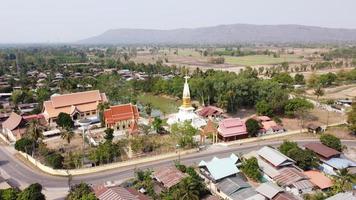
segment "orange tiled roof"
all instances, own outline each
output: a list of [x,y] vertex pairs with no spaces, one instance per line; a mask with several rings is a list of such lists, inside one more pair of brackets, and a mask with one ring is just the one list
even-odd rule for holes
[[311,182],[315,185],[322,189],[330,188],[333,184],[332,185],[332,180],[324,175],[320,172],[315,170],[311,170],[309,171],[305,171],[304,174],[309,177]]
[[100,93],[97,89],[93,91],[81,92],[69,94],[60,95],[51,97],[51,100],[47,101],[44,102],[44,115],[48,118],[57,117],[59,113],[63,112],[68,114],[72,114],[76,109],[80,112],[85,112],[93,110],[96,110],[99,103],[103,102],[107,102],[107,98],[105,94],[104,93]]
[[107,124],[114,124],[119,121],[133,119],[137,120],[139,117],[139,113],[137,107],[137,106],[130,104],[124,104],[120,105],[112,106],[110,108],[104,111],[104,115],[105,121]]

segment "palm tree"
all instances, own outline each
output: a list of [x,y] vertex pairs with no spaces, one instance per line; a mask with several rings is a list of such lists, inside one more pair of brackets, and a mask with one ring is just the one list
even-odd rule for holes
[[42,140],[43,136],[43,127],[40,125],[38,120],[32,120],[27,123],[27,128],[26,133],[29,138],[33,140],[33,148],[32,155],[33,155],[36,144],[41,137]]
[[199,194],[199,185],[197,182],[197,181],[190,177],[188,177],[184,179],[179,183],[178,188],[174,194],[173,195],[174,199],[185,200],[198,200],[200,199]]
[[110,106],[111,105],[107,102],[102,102],[104,103],[99,103],[97,107],[98,112],[100,120],[102,126],[104,126],[104,115],[103,117],[105,109],[108,109]]
[[314,89],[314,93],[317,97],[317,102],[319,99],[319,97],[324,95],[324,91],[322,87],[319,85]]
[[66,140],[68,144],[70,144],[71,140],[74,136],[74,134],[73,130],[69,129],[63,129],[65,130],[61,131],[61,138]]
[[344,192],[351,189],[352,187],[352,183],[355,183],[356,179],[356,175],[349,173],[348,169],[346,168],[345,168],[338,170],[336,173],[336,175],[333,175],[334,181],[334,187],[333,189],[335,193]]
[[152,104],[151,103],[147,103],[145,107],[144,106],[145,111],[148,116],[149,120],[149,123],[151,123],[151,119],[152,109]]

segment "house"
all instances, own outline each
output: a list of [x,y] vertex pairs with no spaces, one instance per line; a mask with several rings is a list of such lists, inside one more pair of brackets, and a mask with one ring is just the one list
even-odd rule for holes
[[330,188],[333,184],[331,179],[325,176],[325,175],[318,171],[314,170],[311,170],[307,171],[302,172],[307,176],[309,177],[310,181],[311,182],[320,189],[322,190]]
[[231,156],[224,158],[220,158],[222,159],[215,157],[209,161],[204,161],[204,160],[199,163],[199,167],[202,174],[210,180],[215,181],[217,181],[230,176],[234,176],[241,171],[236,167],[240,164],[241,164],[239,158],[234,154],[229,155]]
[[302,193],[302,194],[306,193],[311,192],[314,187],[313,183],[309,181],[309,177],[307,176],[301,171],[293,167],[286,167],[279,170],[280,174],[274,177],[273,180],[279,185],[287,189],[285,190],[292,193],[295,195]]
[[307,149],[313,152],[319,156],[320,158],[325,160],[330,159],[334,157],[339,157],[341,153],[340,152],[325,145],[321,143],[316,142],[312,142],[304,145],[305,149]]
[[148,197],[132,188],[126,188],[119,186],[111,186],[99,185],[95,185],[97,186],[93,186],[93,191],[96,197],[100,200],[129,200],[127,199],[134,200],[149,200],[149,198]]
[[136,105],[132,105],[131,103],[129,104],[124,104],[120,105],[112,106],[108,109],[104,111],[104,119],[106,127],[114,129],[115,131],[119,131],[124,130],[131,128],[136,124],[137,127],[137,125],[139,117],[139,113]]
[[314,124],[312,123],[307,125],[308,132],[316,134],[317,133],[323,132],[324,130],[320,125]]
[[52,95],[49,101],[45,101],[43,106],[44,108],[43,114],[50,125],[55,122],[58,116],[61,112],[69,114],[73,120],[78,120],[84,118],[97,118],[97,106],[101,103],[108,101],[105,93],[100,93],[97,89],[92,91],[88,91],[61,95]]
[[[240,175],[232,177],[225,178],[220,181],[216,184],[216,191],[213,191],[217,194],[223,199],[236,200],[246,200],[259,194],[251,187],[251,185],[246,182]],[[264,199],[261,195],[259,199]],[[254,198],[257,199],[259,198]]]
[[165,167],[155,171],[152,175],[155,180],[161,184],[164,188],[168,189],[177,184],[184,178],[188,176],[187,175],[183,173],[175,167]]
[[290,194],[289,194],[285,192],[281,193],[280,193],[276,195],[273,199],[274,200],[298,200]]
[[343,169],[345,168],[349,169],[348,168],[356,167],[356,163],[355,162],[348,159],[344,157],[339,157],[341,158],[332,158],[328,160],[322,161],[323,162],[321,166],[323,172],[330,175],[335,175],[337,170]]
[[269,117],[267,116],[255,116],[254,119],[258,121],[261,125],[260,135],[261,134],[266,134],[281,133],[285,131],[285,129],[281,126],[279,125]]
[[257,153],[260,157],[266,161],[274,167],[278,169],[279,168],[280,168],[293,165],[296,162],[283,154],[277,150],[273,148],[268,146],[264,146],[264,147],[257,151]]
[[17,140],[22,138],[26,131],[26,123],[27,123],[23,118],[23,117],[19,115],[14,112],[12,112],[7,120],[2,123],[2,133],[10,142],[14,142]]
[[198,110],[197,109],[197,114],[202,117],[206,118],[213,117],[211,118],[221,117],[224,112],[222,109],[214,106],[206,106],[202,108]]
[[343,193],[339,193],[324,200],[356,200],[356,196],[351,192],[345,192]]
[[218,136],[220,140],[227,141],[233,141],[239,139],[243,139],[248,137],[248,134],[246,126],[244,121],[239,118],[227,118],[229,119],[224,119],[219,123],[218,132],[219,135]]
[[272,199],[278,195],[276,194],[282,193],[284,190],[282,188],[275,184],[271,182],[265,182],[267,183],[263,183],[256,188],[256,191],[260,194],[264,196],[264,197],[268,199]]

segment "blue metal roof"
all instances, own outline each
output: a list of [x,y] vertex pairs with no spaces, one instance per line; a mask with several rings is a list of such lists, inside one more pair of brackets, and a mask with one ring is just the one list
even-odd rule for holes
[[218,159],[220,158],[215,157],[210,161],[206,162],[202,160],[199,164],[199,167],[206,167],[214,180],[218,180],[232,175],[236,174],[240,172],[236,165],[239,159],[235,154],[231,154],[231,156],[226,158]]
[[344,158],[332,158],[324,162],[328,165],[336,169],[340,169],[352,167],[356,167],[356,163],[348,159]]

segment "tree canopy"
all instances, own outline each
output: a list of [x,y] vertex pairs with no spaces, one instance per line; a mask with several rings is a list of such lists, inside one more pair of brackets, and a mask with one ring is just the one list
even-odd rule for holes
[[341,140],[335,136],[330,134],[324,134],[320,136],[320,142],[325,145],[338,151],[342,151],[343,146],[342,148]]

